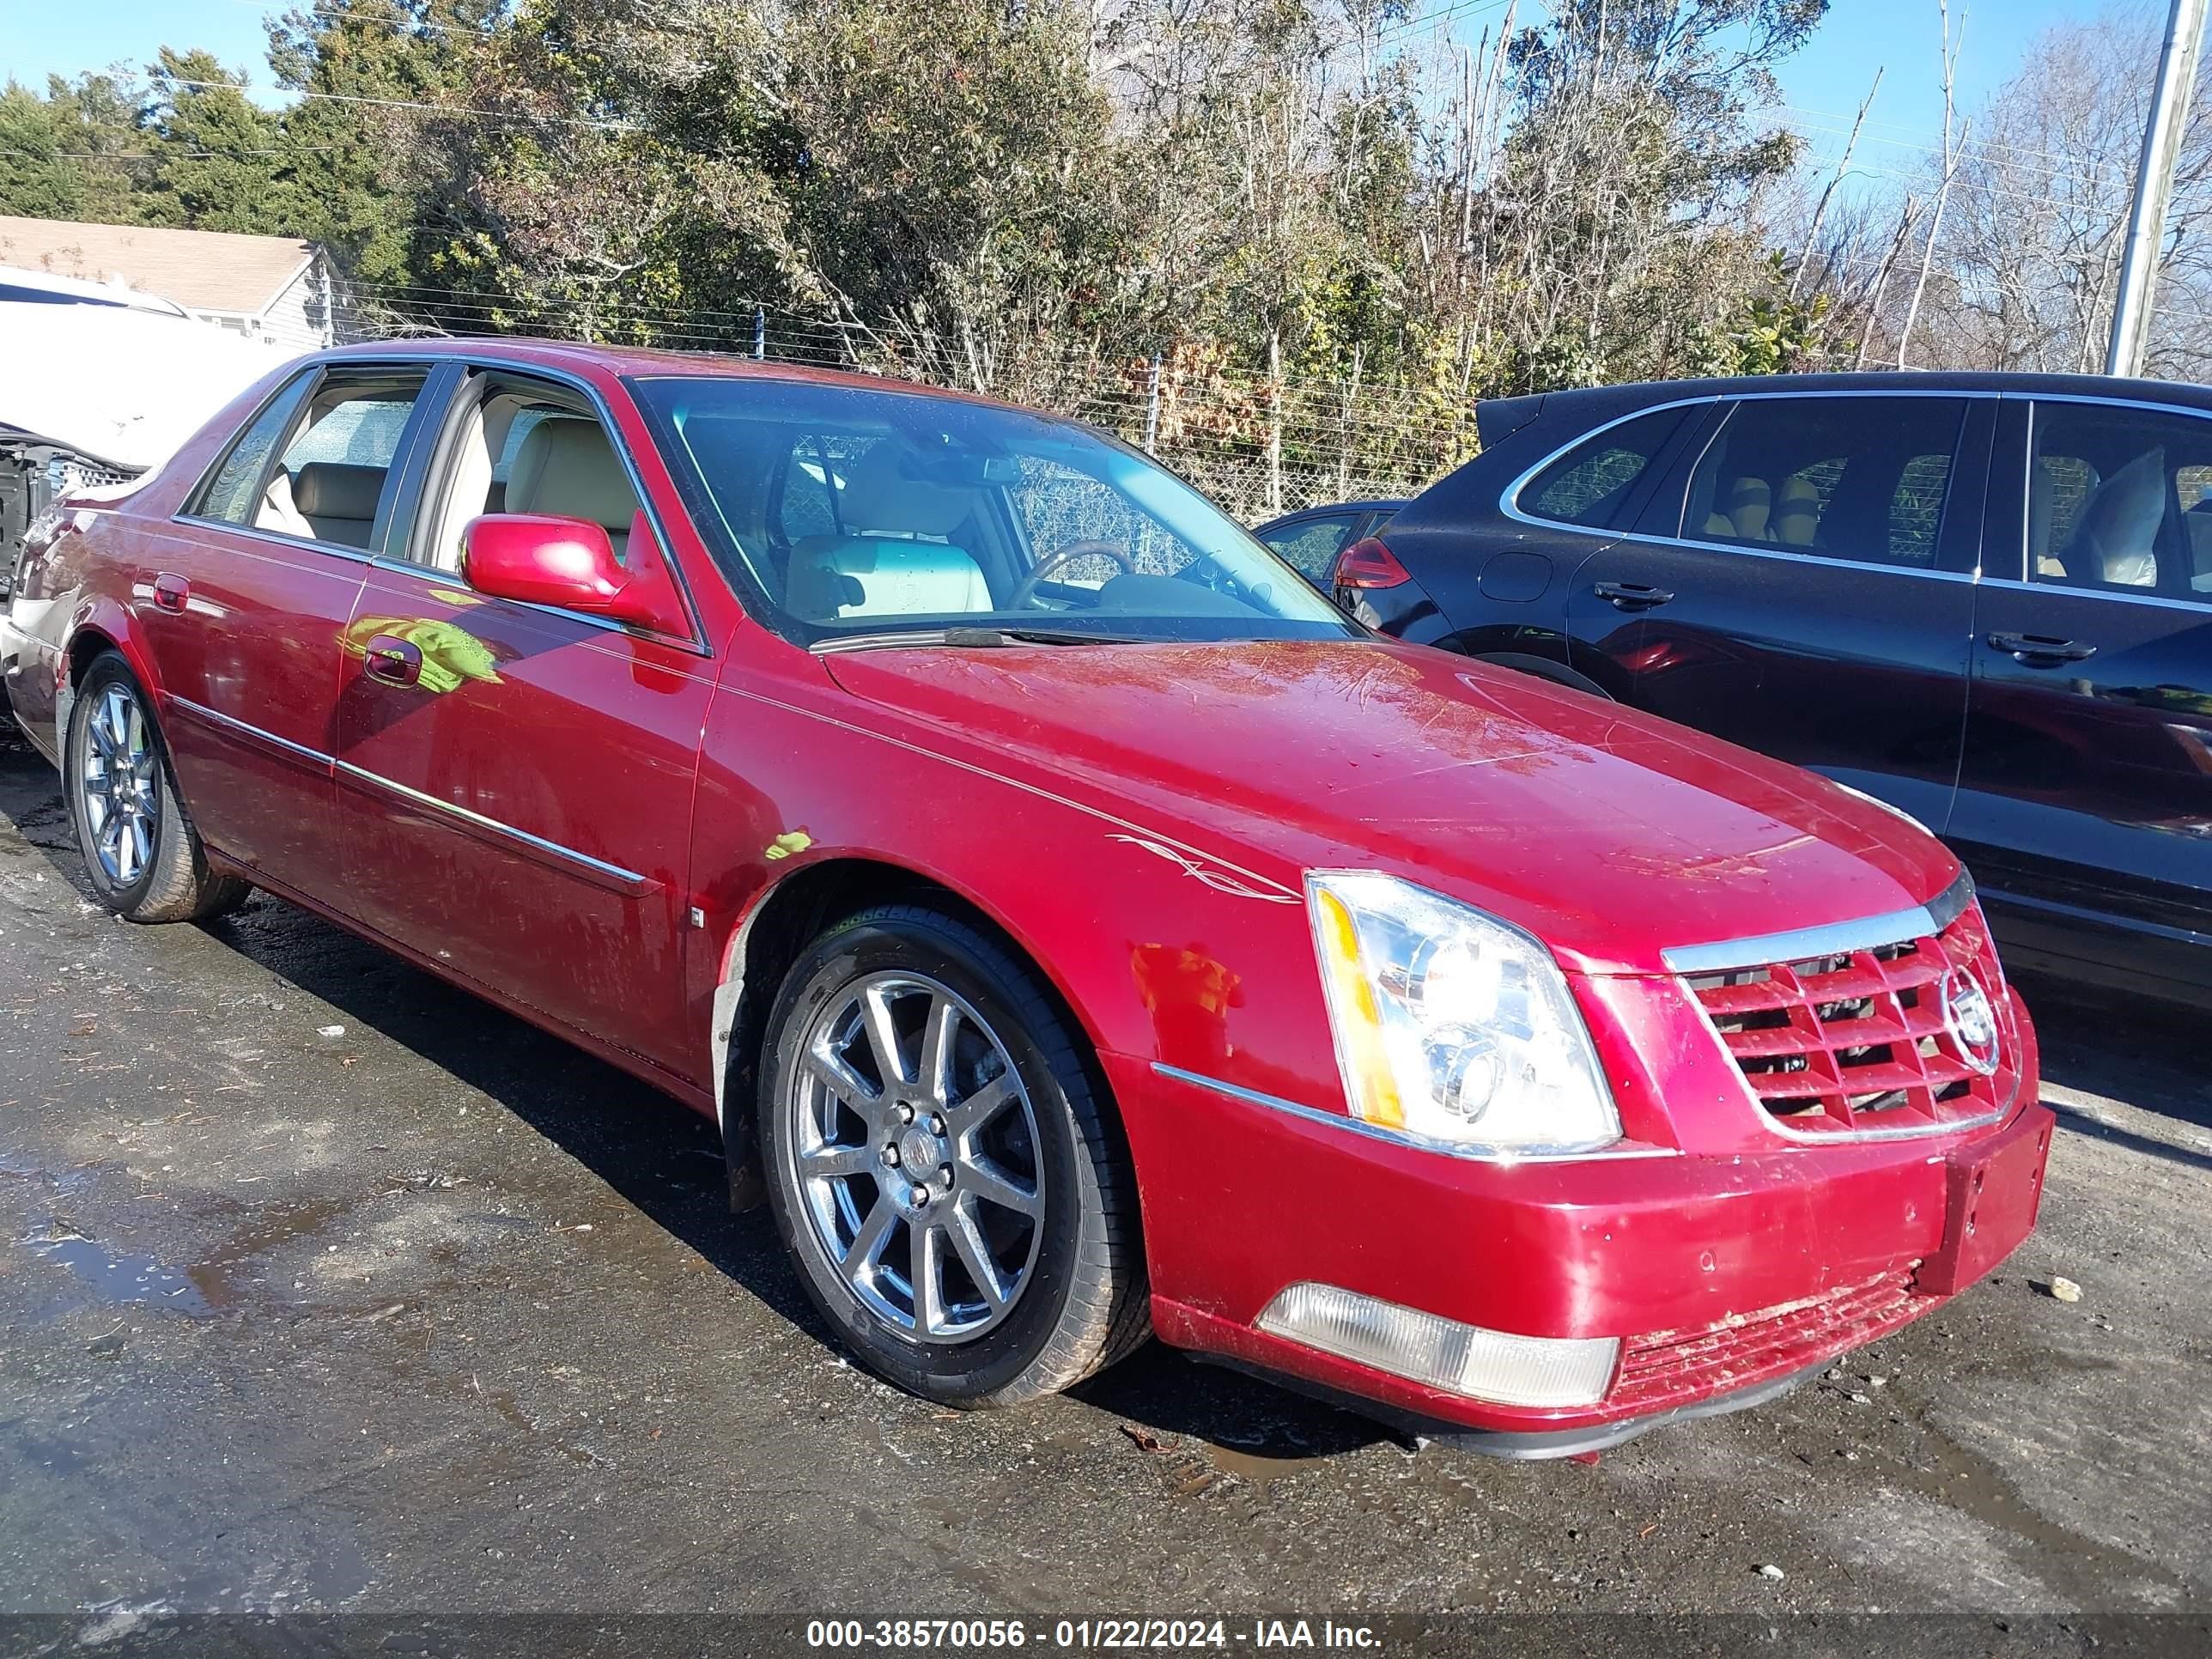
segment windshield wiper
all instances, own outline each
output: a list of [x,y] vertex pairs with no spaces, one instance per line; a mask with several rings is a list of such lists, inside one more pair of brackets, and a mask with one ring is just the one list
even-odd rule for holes
[[944,632],[941,643],[957,647],[1000,647],[1028,643],[1062,645],[1125,644],[1146,642],[1142,636],[1084,629],[1021,625],[1007,627],[994,625],[947,629]]
[[816,642],[811,648],[817,654],[902,647],[1004,648],[1025,644],[1076,645],[1153,643],[1146,636],[1073,629],[1017,625],[1003,627],[991,625],[884,631],[833,637]]

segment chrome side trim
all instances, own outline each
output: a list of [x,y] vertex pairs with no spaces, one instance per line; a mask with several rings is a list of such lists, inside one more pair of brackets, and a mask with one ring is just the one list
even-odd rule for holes
[[1399,1147],[1444,1155],[1468,1162],[1504,1164],[1674,1158],[1683,1155],[1680,1149],[1640,1146],[1613,1149],[1518,1152],[1442,1141],[1384,1129],[1345,1114],[1325,1111],[1154,1060],[1151,1066],[1155,1074],[1205,1089],[1239,1101]]
[[1927,937],[1947,927],[1973,902],[1972,877],[1963,871],[1949,887],[1923,905],[1858,920],[1715,943],[1667,948],[1661,954],[1667,969],[1678,975],[1717,972],[1805,960]]
[[574,866],[617,890],[635,895],[653,891],[663,884],[653,878],[532,834],[447,800],[431,795],[174,694],[168,694],[164,701],[214,725],[308,763],[329,775],[383,791],[565,866]]
[[544,838],[341,760],[332,762],[337,776],[386,792],[401,799],[552,860],[576,867],[618,890],[636,896],[656,890],[662,884],[650,878]]
[[247,738],[302,760],[326,771],[337,764],[333,756],[297,743],[173,693],[165,693],[162,700],[169,706],[181,708],[206,722]]

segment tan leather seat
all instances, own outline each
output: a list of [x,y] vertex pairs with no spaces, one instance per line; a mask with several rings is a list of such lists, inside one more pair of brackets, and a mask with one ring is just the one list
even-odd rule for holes
[[837,509],[846,533],[802,538],[793,544],[786,592],[787,609],[813,622],[872,616],[974,614],[993,609],[993,599],[981,568],[968,552],[944,539],[975,510],[970,492],[902,475],[899,464],[904,448],[898,440],[885,440],[848,469]]
[[368,547],[378,505],[386,476],[386,468],[335,462],[313,462],[302,465],[290,478],[290,507],[312,529],[315,539],[361,549]]
[[1747,475],[1735,478],[1708,518],[1705,533],[1741,540],[1768,540],[1771,490],[1765,480]]
[[1814,544],[1823,507],[1819,490],[1810,480],[1798,475],[1783,482],[1774,515],[1773,529],[1776,540],[1789,545],[1810,548]]
[[617,559],[626,555],[629,534],[640,505],[630,479],[604,431],[594,420],[550,417],[534,425],[516,452],[505,490],[504,510],[509,514],[554,515],[583,520],[606,528]]

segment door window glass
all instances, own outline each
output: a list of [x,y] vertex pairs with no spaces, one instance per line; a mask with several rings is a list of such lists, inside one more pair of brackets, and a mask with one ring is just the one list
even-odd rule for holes
[[460,572],[467,526],[480,515],[506,514],[566,517],[598,524],[605,530],[617,561],[627,562],[628,543],[641,504],[619,454],[599,419],[574,393],[503,376],[489,383],[479,399],[461,417],[441,492],[423,522],[433,527],[416,538],[413,559],[443,571]]
[[1540,519],[1599,527],[1614,523],[1626,499],[1689,411],[1675,408],[1650,412],[1604,430],[1553,463],[1528,483],[1517,498],[1521,510]]
[[1260,539],[1312,581],[1326,583],[1334,562],[1357,520],[1348,515],[1305,520],[1259,532]]
[[253,518],[257,528],[360,550],[368,549],[384,487],[401,437],[427,377],[427,370],[362,377],[328,377],[312,394],[264,490]]
[[243,526],[254,520],[264,473],[281,437],[291,422],[305,375],[270,403],[236,441],[230,452],[202,490],[193,510],[195,516]]
[[1748,399],[1737,405],[1692,473],[1682,531],[1691,539],[1737,544],[1863,562],[1926,569],[1936,565],[1940,528],[1966,406],[1963,400],[1936,398]]
[[2183,414],[2128,409],[2121,405],[2040,402],[2035,406],[2028,486],[2027,566],[2033,582],[2212,602],[2212,420]]

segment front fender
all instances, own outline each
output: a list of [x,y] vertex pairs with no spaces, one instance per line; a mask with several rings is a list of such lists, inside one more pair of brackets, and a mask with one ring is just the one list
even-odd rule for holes
[[696,903],[713,947],[695,953],[691,991],[702,1030],[710,1034],[718,1097],[729,1073],[727,1050],[759,917],[779,889],[834,860],[859,861],[935,883],[987,918],[1027,956],[1066,1006],[1096,1052],[1137,1055],[1325,1109],[1341,1110],[1341,1089],[1303,898],[1294,872],[1255,872],[1163,829],[1135,822],[993,766],[987,756],[926,746],[888,710],[860,708],[831,688],[817,696],[771,696],[726,684],[707,725],[695,823]]

